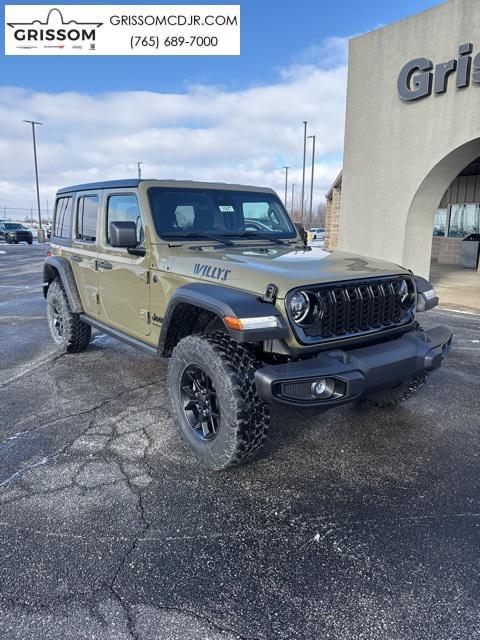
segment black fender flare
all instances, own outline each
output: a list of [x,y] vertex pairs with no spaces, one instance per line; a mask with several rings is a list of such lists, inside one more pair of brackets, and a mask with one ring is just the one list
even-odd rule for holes
[[224,316],[230,316],[239,318],[269,316],[274,316],[278,319],[279,327],[241,331],[225,327],[231,337],[238,342],[258,342],[267,340],[284,339],[288,337],[289,333],[287,325],[279,310],[271,303],[265,302],[257,295],[250,293],[216,284],[198,282],[184,285],[178,288],[170,299],[163,319],[158,348],[160,355],[168,356],[171,349],[169,345],[169,337],[172,327],[175,332],[175,323],[171,324],[179,305],[204,309],[219,317],[223,321]]
[[58,274],[60,278],[70,304],[71,309],[75,313],[83,313],[84,310],[78,290],[72,268],[68,260],[59,256],[48,256],[45,261],[43,269],[43,289],[44,297],[46,297],[49,286]]
[[433,308],[438,305],[439,299],[436,295],[433,285],[426,279],[420,276],[414,276],[417,291],[416,312],[424,312]]

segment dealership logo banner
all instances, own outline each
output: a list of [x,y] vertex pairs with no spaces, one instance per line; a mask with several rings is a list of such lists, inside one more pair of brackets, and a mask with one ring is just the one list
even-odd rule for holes
[[240,5],[105,5],[5,5],[5,55],[215,55],[240,55]]

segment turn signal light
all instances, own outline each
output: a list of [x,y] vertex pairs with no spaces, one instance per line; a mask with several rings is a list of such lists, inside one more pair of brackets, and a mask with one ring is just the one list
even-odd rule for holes
[[273,316],[246,318],[238,318],[229,316],[225,316],[224,319],[226,326],[232,329],[240,331],[246,330],[270,328],[275,328],[280,326],[277,317]]

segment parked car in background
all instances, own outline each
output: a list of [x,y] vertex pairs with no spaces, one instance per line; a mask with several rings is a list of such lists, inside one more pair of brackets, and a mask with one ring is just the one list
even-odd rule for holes
[[325,230],[324,228],[320,227],[310,228],[311,240],[324,240]]
[[7,243],[13,243],[26,242],[31,245],[33,241],[33,236],[31,231],[19,223],[11,222],[0,222],[0,237],[3,237]]

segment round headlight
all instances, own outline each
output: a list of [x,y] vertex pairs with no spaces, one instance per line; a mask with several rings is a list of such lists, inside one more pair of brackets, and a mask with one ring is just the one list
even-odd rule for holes
[[409,280],[402,280],[399,290],[401,305],[403,309],[410,309],[414,305],[415,299],[415,291],[413,283]]
[[302,291],[296,291],[292,296],[290,300],[290,311],[292,315],[293,319],[296,323],[301,323],[305,319],[309,312],[310,308],[310,301],[308,295]]

